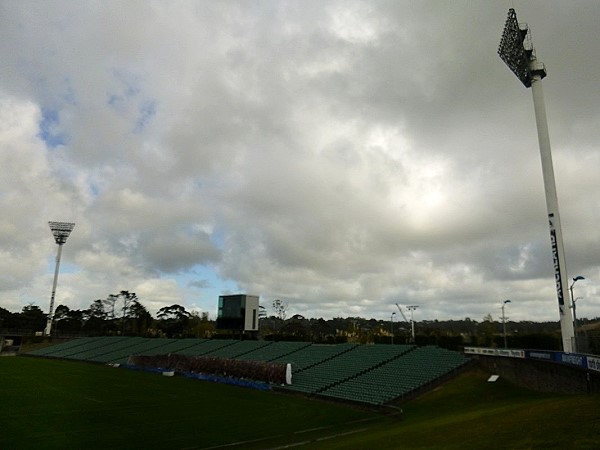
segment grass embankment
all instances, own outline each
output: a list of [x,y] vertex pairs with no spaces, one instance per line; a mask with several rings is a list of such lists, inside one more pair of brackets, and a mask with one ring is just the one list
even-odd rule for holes
[[600,449],[600,395],[591,396],[544,394],[517,387],[501,379],[495,383],[487,383],[488,374],[474,371],[464,374],[420,398],[403,405],[405,419],[396,426],[377,426],[370,429],[368,433],[358,434],[351,439],[341,438],[330,443],[326,449],[360,449],[365,448],[392,449]]
[[459,449],[600,448],[600,396],[569,396],[535,393],[512,385],[502,380],[495,383],[486,383],[487,374],[476,372],[464,374],[422,397],[403,405],[404,418],[400,420],[334,404],[175,377],[169,378],[155,375],[81,363],[33,358],[0,358],[0,448],[159,449],[206,448],[224,446],[243,449],[274,448],[303,443],[299,448],[339,449]]

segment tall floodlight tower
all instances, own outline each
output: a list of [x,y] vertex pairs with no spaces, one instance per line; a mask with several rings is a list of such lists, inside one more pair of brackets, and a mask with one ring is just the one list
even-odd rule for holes
[[47,323],[44,334],[48,336],[51,334],[53,319],[55,295],[56,291],[62,248],[74,227],[75,223],[57,222],[50,221],[49,225],[58,247],[53,284],[51,295],[49,314],[48,313]]
[[544,64],[537,60],[527,24],[519,24],[517,18],[515,10],[511,8],[509,10],[498,51],[500,57],[523,84],[527,88],[531,87],[532,92],[541,158],[553,260],[561,328],[563,348],[564,352],[572,352],[574,348],[574,331],[571,311],[564,299],[568,299],[567,284],[568,279],[567,274],[557,196],[548,128],[542,88],[542,80],[547,74]]
[[411,324],[411,328],[412,342],[415,343],[415,335],[414,316],[414,312],[418,307],[418,305],[410,305],[406,307],[410,312],[411,314],[411,321],[410,319]]

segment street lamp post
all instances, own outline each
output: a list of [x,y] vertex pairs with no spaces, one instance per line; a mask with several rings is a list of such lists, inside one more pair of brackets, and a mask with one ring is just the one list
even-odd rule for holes
[[559,309],[563,348],[565,352],[572,352],[574,332],[570,307],[566,307],[567,287],[567,273],[558,203],[547,121],[542,88],[542,80],[547,74],[544,64],[537,60],[527,25],[518,23],[515,9],[509,10],[498,52],[500,57],[523,84],[527,88],[531,88],[532,92],[540,153],[541,159],[551,243],[557,297]]
[[393,323],[393,319],[396,314],[397,313],[393,312],[391,314],[390,328],[391,334],[391,343],[393,346],[394,342],[394,338]]
[[576,282],[580,280],[586,279],[582,276],[579,275],[575,277],[574,276],[572,284],[569,286],[571,298],[571,307],[573,311],[573,317],[574,339],[573,353],[578,351],[577,321],[576,316],[576,300],[582,297],[575,298],[573,292],[573,287]]
[[[584,298],[582,297],[578,297],[574,299],[573,300],[573,310],[574,326],[576,341],[576,343],[577,344],[577,327],[576,308],[576,301]],[[578,351],[578,346],[576,345],[576,348],[575,351]]]
[[511,300],[505,300],[502,305],[501,310],[502,308],[502,313],[503,331],[504,347],[506,350],[507,346],[507,341],[506,326],[505,307],[506,303],[511,303]]

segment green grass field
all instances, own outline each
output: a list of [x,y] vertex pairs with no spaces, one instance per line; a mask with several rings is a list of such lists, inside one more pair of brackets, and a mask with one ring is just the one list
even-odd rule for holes
[[291,446],[324,449],[457,449],[600,448],[600,396],[562,396],[536,393],[518,388],[503,381],[486,383],[486,374],[477,372],[467,373],[416,400],[403,405],[404,415],[402,419],[335,404],[269,392],[263,392],[175,377],[163,377],[158,375],[75,362],[19,357],[2,357],[0,363],[0,449],[60,448],[65,449],[188,449],[214,448],[241,449],[271,449]]

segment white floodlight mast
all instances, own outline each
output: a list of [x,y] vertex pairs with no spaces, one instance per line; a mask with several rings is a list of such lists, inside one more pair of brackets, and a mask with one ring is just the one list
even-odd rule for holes
[[414,305],[406,306],[407,310],[411,311],[411,317],[410,321],[409,321],[398,303],[395,303],[395,304],[400,312],[405,321],[411,325],[411,331],[412,341],[414,344],[415,340],[415,332],[413,316],[414,310],[419,307],[417,306],[419,305]]
[[412,342],[415,343],[415,333],[414,318],[413,316],[414,312],[418,307],[418,305],[410,305],[406,307],[411,313],[411,328],[412,338]]
[[508,15],[498,54],[526,87],[531,87],[532,91],[542,168],[549,225],[557,295],[559,309],[563,349],[566,353],[574,351],[574,342],[575,336],[571,310],[565,302],[568,298],[567,285],[568,280],[560,219],[548,128],[542,85],[542,80],[546,75],[546,70],[543,64],[537,60],[533,47],[530,41],[529,29],[526,24],[518,24],[515,11],[511,8]]
[[47,337],[51,334],[52,328],[54,309],[55,296],[56,290],[63,244],[64,244],[75,225],[74,223],[58,222],[49,222],[49,225],[58,246],[53,283],[49,312],[47,320],[47,324],[44,333]]
[[[557,295],[559,308],[563,348],[566,353],[574,351],[574,340],[575,336],[571,311],[566,300],[568,296],[567,288],[568,280],[562,232],[554,174],[543,93],[542,86],[542,76],[538,73],[532,71],[532,91],[537,127],[544,182],[549,225]],[[535,59],[532,64],[536,64]]]

